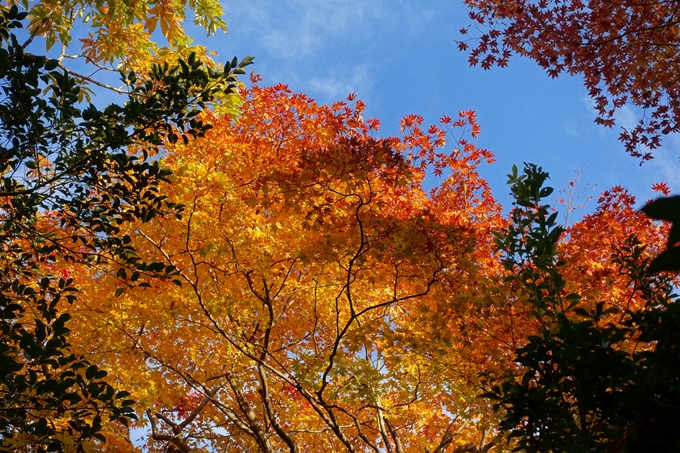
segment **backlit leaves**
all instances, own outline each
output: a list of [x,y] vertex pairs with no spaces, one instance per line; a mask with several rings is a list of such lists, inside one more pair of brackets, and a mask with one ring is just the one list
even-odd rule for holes
[[[239,121],[207,112],[204,118],[215,126],[202,139],[168,147],[163,160],[175,173],[161,193],[185,207],[181,221],[169,218],[133,226],[127,232],[141,257],[175,266],[181,287],[168,280],[151,279],[147,290],[131,289],[112,299],[117,282],[103,274],[89,276],[88,305],[80,306],[81,346],[100,352],[141,403],[139,415],[151,430],[146,447],[153,451],[165,449],[171,432],[181,449],[210,445],[223,451],[365,451],[400,446],[406,451],[434,450],[445,439],[461,447],[470,441],[480,446],[482,426],[488,426],[488,407],[475,401],[476,388],[470,382],[485,363],[470,350],[463,365],[464,347],[453,323],[447,323],[440,310],[465,310],[474,304],[479,285],[494,273],[490,230],[503,223],[497,206],[475,168],[492,157],[462,138],[466,128],[478,133],[472,112],[462,112],[455,124],[426,127],[416,116],[405,119],[403,137],[374,138],[375,122],[363,120],[361,101],[323,106],[281,85],[248,89]],[[442,185],[428,195],[420,183],[433,167],[445,177]],[[441,318],[441,341],[432,339],[436,314]],[[92,309],[103,312],[92,325]],[[453,151],[443,149],[446,140],[453,141]],[[186,404],[189,395],[196,398],[194,406]]]
[[188,47],[189,42],[180,23],[185,22],[188,9],[195,23],[205,29],[207,33],[213,35],[220,30],[226,31],[226,25],[222,19],[223,11],[219,1],[211,0],[191,0],[120,2],[113,1],[101,2],[82,1],[78,0],[61,2],[45,1],[18,1],[10,0],[6,4],[19,6],[28,12],[29,30],[39,36],[44,37],[48,49],[58,42],[68,46],[74,37],[74,30],[87,32],[86,36],[80,39],[82,46],[82,54],[92,62],[108,64],[115,62],[121,62],[130,68],[139,69],[148,64],[149,59],[165,52],[152,38],[152,33],[158,28],[174,52]]

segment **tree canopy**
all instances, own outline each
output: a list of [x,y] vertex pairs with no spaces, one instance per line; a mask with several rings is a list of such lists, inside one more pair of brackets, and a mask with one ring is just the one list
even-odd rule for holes
[[[263,88],[255,86],[244,92],[243,112],[235,125],[228,116],[209,118],[214,127],[203,139],[167,148],[164,160],[175,176],[163,189],[169,200],[186,205],[182,221],[171,218],[129,225],[127,233],[142,257],[177,268],[177,279],[148,280],[151,287],[143,291],[127,290],[116,300],[110,296],[119,286],[117,266],[100,275],[94,269],[81,285],[87,303],[73,305],[74,322],[79,324],[81,347],[99,354],[140,403],[138,424],[150,430],[148,450],[163,451],[169,443],[181,451],[204,448],[225,451],[374,451],[378,449],[422,451],[448,445],[456,433],[455,445],[478,444],[489,415],[487,405],[476,400],[470,383],[479,367],[457,364],[458,353],[427,340],[432,334],[431,319],[443,305],[461,311],[477,297],[476,283],[493,273],[490,230],[502,221],[498,208],[475,169],[491,156],[462,140],[454,154],[438,152],[448,132],[475,124],[472,115],[463,111],[458,119],[424,129],[418,116],[404,120],[405,137],[374,138],[375,123],[363,120],[361,101],[323,106],[281,85]],[[431,195],[421,188],[428,167],[447,174],[446,182]]]
[[[176,278],[148,279],[149,289],[123,288],[118,265],[101,271],[78,270],[86,298],[72,307],[80,348],[102,358],[139,403],[137,425],[149,431],[146,447],[150,451],[201,449],[275,451],[490,451],[525,445],[502,442],[491,403],[477,396],[503,376],[530,375],[532,362],[522,360],[534,345],[544,352],[551,338],[577,338],[586,352],[572,365],[574,370],[590,369],[598,380],[614,369],[613,362],[591,354],[589,339],[600,345],[603,334],[619,360],[630,345],[653,344],[654,333],[642,335],[625,322],[648,320],[665,307],[641,286],[632,287],[650,256],[663,248],[667,231],[633,209],[634,198],[618,187],[602,195],[597,211],[564,231],[554,226],[557,214],[540,207],[539,219],[529,212],[541,206],[529,196],[545,197],[551,190],[530,181],[514,190],[525,211],[515,210],[508,225],[476,169],[493,157],[458,135],[462,127],[477,132],[473,114],[461,111],[456,121],[444,116],[441,124],[425,127],[421,117],[409,116],[403,120],[404,137],[375,137],[376,122],[363,119],[361,101],[321,106],[281,85],[262,88],[256,85],[244,92],[243,112],[238,122],[208,113],[213,128],[203,139],[168,147],[164,160],[175,176],[160,190],[169,200],[186,205],[183,218],[158,219],[151,223],[129,223],[126,233],[142,257],[178,269]],[[494,234],[506,227],[512,233],[500,242],[514,260],[504,261],[494,254]],[[441,172],[443,183],[429,192],[421,187],[429,171]],[[639,367],[645,352],[622,363]],[[602,418],[598,412],[588,418],[592,426]],[[575,385],[592,388],[576,374]],[[441,148],[455,136],[450,152]],[[554,398],[570,395],[562,387]],[[589,328],[598,333],[580,339]],[[504,428],[514,428],[509,414]],[[637,233],[635,248],[627,240]],[[539,407],[550,399],[536,397]],[[603,392],[615,383],[603,381]],[[533,222],[545,229],[532,232]]]
[[[0,396],[0,451],[51,452],[346,452],[355,453],[574,452],[675,451],[679,408],[676,279],[667,273],[679,252],[677,227],[653,222],[649,217],[674,221],[677,198],[659,200],[637,213],[634,197],[619,185],[603,192],[594,211],[569,225],[557,225],[558,214],[546,203],[548,174],[532,163],[508,175],[515,203],[507,216],[480,174],[494,154],[474,144],[481,131],[474,111],[462,111],[430,124],[414,113],[401,119],[401,135],[385,136],[355,94],[326,106],[279,83],[264,87],[256,74],[247,86],[236,79],[252,59],[217,64],[185,35],[180,20],[190,16],[211,34],[224,27],[217,2],[66,2],[15,3],[0,9],[0,149]],[[632,154],[649,159],[637,146],[657,147],[660,136],[676,130],[671,78],[675,23],[669,5],[502,4],[482,1],[471,17],[490,29],[472,50],[471,63],[505,65],[512,51],[535,58],[556,76],[562,71],[583,72],[600,109],[600,123],[611,127],[614,111],[629,102],[652,111],[650,120],[622,136]],[[67,60],[81,57],[96,68],[119,66],[120,86],[74,72]],[[120,102],[98,107],[87,100],[101,88],[118,94]],[[41,42],[64,45],[56,60],[31,50]],[[68,54],[74,31],[88,30],[78,55]],[[156,44],[152,36],[158,26],[168,46]],[[614,26],[604,29],[606,11],[614,14]],[[633,65],[656,67],[654,75]],[[26,20],[28,35],[16,36]]]

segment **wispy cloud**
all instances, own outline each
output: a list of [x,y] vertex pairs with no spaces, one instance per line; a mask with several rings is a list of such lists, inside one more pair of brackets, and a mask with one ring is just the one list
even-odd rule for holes
[[358,93],[361,95],[369,91],[372,85],[372,80],[366,68],[362,66],[358,66],[353,68],[349,76],[346,75],[340,78],[336,75],[318,76],[311,77],[308,81],[308,85],[312,94],[321,96],[327,99],[341,99],[351,93]]
[[310,56],[330,45],[337,39],[356,39],[370,34],[371,29],[370,24],[379,19],[383,14],[385,2],[381,0],[368,1],[360,0],[293,0],[276,2],[260,0],[252,0],[228,6],[236,9],[239,17],[246,21],[250,30],[260,41],[270,53],[288,59],[300,60]]
[[[626,104],[615,111],[614,116],[615,124],[614,128],[619,129],[622,127],[626,129],[633,129],[637,124],[638,119],[642,112],[638,112],[630,105]],[[595,108],[595,101],[590,97],[585,95],[581,97],[581,102],[587,111],[588,115],[594,120],[597,116],[597,112]],[[605,134],[607,129],[600,126],[596,126]]]
[[628,104],[624,104],[621,108],[617,109],[614,115],[615,120],[617,125],[626,129],[629,130],[633,129],[637,124],[640,117],[641,112],[636,112],[635,109]]
[[567,133],[573,137],[577,137],[581,136],[581,126],[578,122],[573,119],[570,119],[564,123],[564,128]]

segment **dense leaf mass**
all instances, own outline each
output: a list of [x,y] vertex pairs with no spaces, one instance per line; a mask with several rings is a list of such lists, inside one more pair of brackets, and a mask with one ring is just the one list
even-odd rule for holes
[[[440,318],[441,311],[493,310],[491,301],[477,302],[483,282],[499,268],[491,256],[491,229],[502,222],[501,213],[475,168],[492,156],[459,137],[466,127],[478,133],[473,113],[467,112],[426,129],[421,117],[409,116],[403,120],[404,137],[374,138],[375,122],[363,120],[361,100],[324,106],[281,85],[246,90],[239,120],[207,114],[214,127],[203,139],[167,148],[163,162],[175,171],[172,183],[164,186],[163,194],[185,206],[182,220],[168,218],[130,225],[128,232],[136,249],[148,260],[160,261],[177,269],[176,281],[151,279],[147,290],[125,290],[119,298],[110,298],[120,282],[100,272],[85,277],[87,303],[78,305],[73,319],[79,326],[81,347],[99,355],[140,402],[140,421],[149,431],[147,449],[162,452],[170,444],[181,451],[204,448],[225,451],[375,451],[384,448],[416,451],[479,442],[491,416],[485,403],[475,400],[474,378],[486,359],[479,348],[465,352],[451,332],[458,320]],[[443,183],[428,194],[421,185],[432,167],[443,175]],[[443,151],[448,132],[454,137],[452,152]]]
[[[519,175],[516,168],[510,176],[515,202],[511,225],[496,237],[509,274],[506,279],[524,293],[538,327],[515,352],[519,369],[506,371],[501,378],[489,374],[490,388],[486,396],[497,401],[496,408],[506,409],[500,425],[517,441],[517,449],[530,453],[551,452],[614,452],[677,451],[680,447],[673,429],[679,425],[680,387],[678,380],[678,341],[668,333],[680,327],[677,302],[673,290],[677,282],[664,275],[650,275],[645,269],[651,261],[641,239],[650,246],[662,244],[658,239],[650,241],[650,234],[663,235],[667,228],[657,229],[649,219],[631,209],[633,198],[620,188],[603,195],[598,211],[569,231],[570,239],[560,238],[566,231],[555,222],[556,217],[542,201],[552,190],[544,185],[548,175],[535,165],[526,165],[524,174]],[[593,242],[587,251],[580,240],[585,233]],[[599,263],[598,276],[588,267]],[[587,234],[598,229],[603,236]]]
[[[400,136],[381,137],[378,120],[364,119],[364,104],[353,96],[325,106],[280,84],[263,88],[254,74],[248,89],[236,79],[251,59],[216,66],[201,47],[193,47],[180,26],[187,7],[210,34],[223,26],[216,0],[111,2],[69,0],[8,6],[0,11],[0,398],[0,451],[49,452],[320,452],[379,453],[550,451],[675,451],[680,401],[677,333],[680,319],[672,290],[679,284],[662,271],[676,268],[678,229],[655,223],[634,208],[635,198],[620,186],[603,192],[595,211],[571,225],[558,226],[558,214],[548,206],[547,174],[533,164],[509,175],[516,206],[505,217],[479,172],[494,156],[473,144],[480,131],[474,111],[464,111],[428,126],[418,114],[402,118]],[[612,127],[616,111],[631,103],[648,115],[621,136],[631,154],[647,160],[663,135],[677,131],[676,4],[468,0],[481,33],[470,63],[505,66],[512,51],[535,59],[555,77],[563,71],[583,74],[603,125]],[[69,70],[64,46],[59,59],[48,59],[28,51],[36,38],[69,44],[73,27],[86,32],[80,56],[97,67],[121,63],[122,85],[118,88]],[[88,82],[121,94],[126,102],[102,107],[85,104]],[[651,204],[644,210],[654,218],[676,221],[676,197]],[[29,18],[29,38],[21,45],[11,31]],[[170,44],[161,48],[150,37],[158,27]],[[578,200],[569,199],[567,217]],[[662,182],[653,188],[668,194]]]
[[[137,276],[148,288],[125,288],[119,278],[125,270],[112,263],[105,272],[79,269],[87,302],[72,306],[79,347],[101,358],[139,402],[137,425],[147,429],[146,446],[150,451],[205,449],[228,451],[400,451],[505,451],[527,443],[515,436],[505,443],[495,423],[499,417],[480,396],[486,379],[526,377],[522,385],[549,389],[552,393],[524,401],[525,386],[490,395],[506,399],[497,408],[540,409],[548,415],[537,422],[516,411],[502,425],[512,433],[518,426],[545,431],[557,417],[589,430],[584,443],[613,440],[599,428],[600,408],[583,389],[595,386],[603,392],[631,373],[606,377],[624,361],[640,383],[654,360],[631,350],[653,351],[654,335],[666,336],[669,328],[643,334],[629,323],[647,323],[667,307],[641,287],[649,255],[662,250],[668,230],[634,210],[634,198],[618,186],[602,194],[596,211],[565,230],[555,224],[558,215],[536,201],[552,192],[536,183],[515,187],[519,207],[506,222],[476,168],[493,158],[467,141],[464,133],[479,134],[473,112],[460,112],[457,121],[445,116],[438,125],[423,127],[423,118],[411,114],[402,120],[403,137],[376,137],[377,122],[362,118],[363,103],[355,99],[324,106],[283,86],[253,87],[244,91],[243,113],[237,121],[208,111],[203,115],[215,127],[200,140],[167,146],[163,161],[175,174],[159,192],[185,207],[183,217],[128,224],[125,231],[142,257],[176,271],[163,280]],[[566,340],[580,339],[560,366],[562,375],[546,387],[540,373],[551,363],[535,354],[556,355]],[[441,184],[428,192],[421,186],[429,171],[441,174]],[[493,231],[511,231],[499,244],[506,255],[494,255]],[[560,401],[562,394],[568,399],[558,414],[548,403]],[[585,415],[581,422],[577,403],[585,397]],[[640,431],[661,425],[628,425]],[[669,342],[663,364],[675,350]],[[626,241],[635,233],[638,238],[635,247]]]

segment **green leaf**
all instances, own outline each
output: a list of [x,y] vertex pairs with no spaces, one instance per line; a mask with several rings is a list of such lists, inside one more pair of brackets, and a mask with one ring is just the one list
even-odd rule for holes
[[59,64],[59,61],[55,59],[48,59],[46,62],[44,67],[46,71],[51,71],[57,68]]
[[680,247],[671,247],[660,254],[652,260],[647,269],[648,274],[653,274],[665,271],[680,271]]
[[92,365],[86,369],[85,376],[87,380],[92,380],[95,378],[96,374],[98,371],[98,367],[93,365]]
[[640,210],[649,217],[658,220],[665,220],[675,222],[680,222],[680,196],[674,196],[670,197],[665,197],[659,198],[649,203]]

